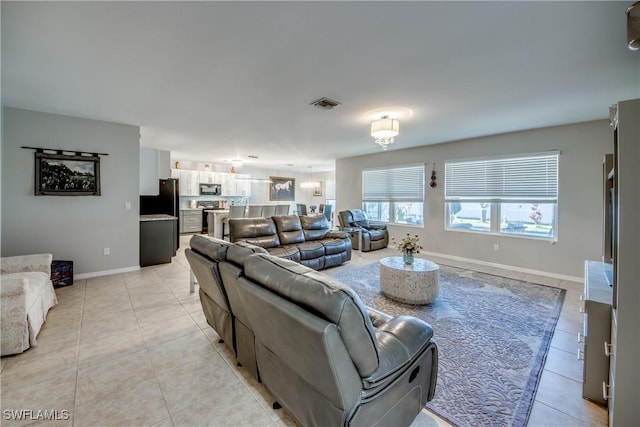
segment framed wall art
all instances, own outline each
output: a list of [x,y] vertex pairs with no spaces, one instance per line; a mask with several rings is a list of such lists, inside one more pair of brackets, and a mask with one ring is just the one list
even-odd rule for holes
[[322,196],[322,181],[318,181],[316,185],[316,186],[313,187],[313,196]]
[[78,153],[71,155],[58,153],[52,154],[36,150],[35,157],[35,195],[66,195],[71,196],[86,195],[101,196],[100,183],[100,157],[96,155],[85,155]]
[[295,201],[295,178],[285,177],[277,177],[271,176],[270,179],[271,183],[270,188],[269,201]]

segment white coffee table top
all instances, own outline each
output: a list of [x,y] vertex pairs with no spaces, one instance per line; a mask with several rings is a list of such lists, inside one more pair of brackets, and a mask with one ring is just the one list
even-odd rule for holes
[[404,261],[402,256],[395,256],[393,257],[386,257],[381,259],[380,263],[386,267],[394,269],[402,270],[406,270],[420,272],[425,272],[430,271],[439,270],[439,266],[434,262],[419,258],[415,257],[413,265],[405,265]]

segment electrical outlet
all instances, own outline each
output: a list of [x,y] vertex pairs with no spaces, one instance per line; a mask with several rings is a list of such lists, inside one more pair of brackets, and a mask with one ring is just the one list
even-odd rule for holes
[[495,243],[497,244],[494,244],[494,251],[499,251],[500,249],[500,248],[499,244]]
[[108,248],[104,248],[103,251],[103,255],[106,256],[110,255],[110,248],[106,247]]

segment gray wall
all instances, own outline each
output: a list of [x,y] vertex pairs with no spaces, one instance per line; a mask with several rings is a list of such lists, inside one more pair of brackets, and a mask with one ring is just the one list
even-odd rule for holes
[[[54,259],[73,260],[75,275],[138,268],[139,261],[139,127],[4,107],[3,111],[2,172],[2,229],[1,246],[2,256],[47,252],[53,253]],[[101,158],[101,196],[34,196],[34,151],[19,148],[25,146],[109,153]],[[110,256],[104,256],[102,250],[110,247]],[[131,203],[131,210],[125,210],[125,202]]]
[[[336,160],[337,211],[362,206],[362,187],[361,172],[363,168],[409,164],[424,162],[426,171],[429,176],[434,161],[439,183],[435,189],[426,186],[425,227],[389,226],[391,235],[400,236],[408,232],[418,234],[426,251],[560,275],[582,278],[584,259],[600,260],[602,255],[602,162],[604,154],[613,151],[609,122],[604,120],[465,140]],[[560,150],[559,165],[559,199],[557,233],[558,241],[554,244],[544,241],[515,237],[444,230],[444,160],[544,151]],[[493,251],[494,243],[499,243],[500,251]],[[401,144],[401,134],[396,144]]]

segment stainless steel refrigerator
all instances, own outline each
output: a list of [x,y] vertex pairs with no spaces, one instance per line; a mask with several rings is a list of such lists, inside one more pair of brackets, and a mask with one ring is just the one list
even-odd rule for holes
[[166,214],[174,216],[178,218],[174,235],[174,256],[179,246],[179,218],[180,214],[179,203],[179,183],[178,179],[169,178],[171,179],[159,179],[159,196],[140,196],[140,215],[157,214]]

